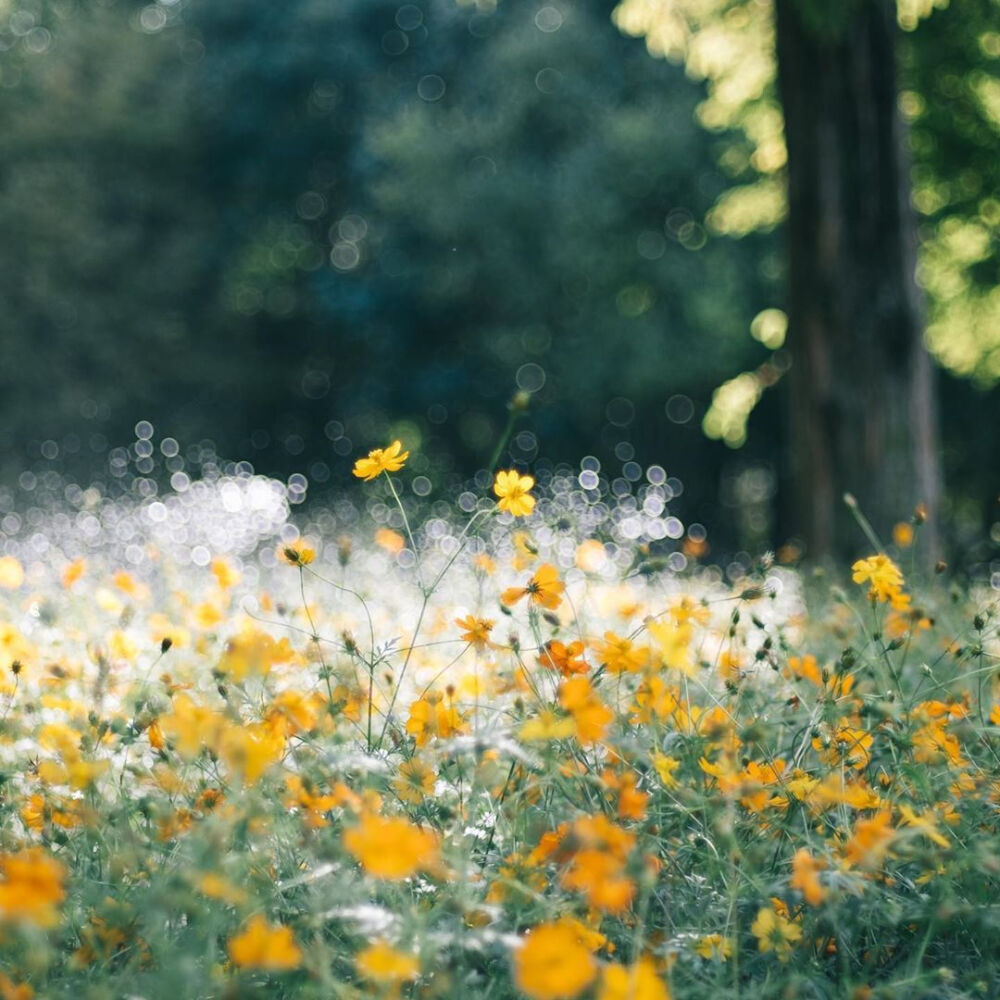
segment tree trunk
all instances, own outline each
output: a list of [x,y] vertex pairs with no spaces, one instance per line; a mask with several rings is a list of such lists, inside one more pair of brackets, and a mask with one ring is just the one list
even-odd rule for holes
[[788,152],[789,334],[793,490],[798,531],[811,557],[846,556],[871,548],[842,500],[850,492],[885,541],[894,522],[907,519],[919,501],[932,514],[924,533],[929,552],[936,550],[934,519],[940,492],[934,373],[923,344],[920,300],[914,280],[915,228],[909,201],[908,165],[901,119],[897,111],[895,3],[890,0],[844,0],[820,16],[812,0],[776,0],[779,80]]

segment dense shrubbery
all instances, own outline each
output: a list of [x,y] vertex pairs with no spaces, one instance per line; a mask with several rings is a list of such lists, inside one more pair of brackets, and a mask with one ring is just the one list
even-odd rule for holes
[[0,560],[2,835],[0,842],[0,996],[185,997],[233,996],[624,997],[995,995],[1000,987],[996,893],[1000,859],[996,822],[1000,769],[997,596],[920,583],[911,545],[920,520],[898,526],[893,547],[854,564],[852,584],[796,571],[766,556],[748,570],[703,568],[704,537],[671,519],[659,469],[641,489],[612,503],[589,479],[500,474],[492,492],[462,494],[465,524],[438,515],[415,525],[391,478],[407,458],[395,446],[360,460],[355,471],[380,496],[377,527],[326,537],[322,515],[300,533],[282,520],[265,482],[240,477],[140,504],[131,511],[67,490],[79,513],[34,520]]

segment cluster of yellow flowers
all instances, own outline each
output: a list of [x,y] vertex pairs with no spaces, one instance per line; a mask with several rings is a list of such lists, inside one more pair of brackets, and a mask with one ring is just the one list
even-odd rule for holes
[[[962,942],[947,913],[970,919],[987,907],[1000,802],[1000,690],[992,687],[1000,639],[989,607],[961,640],[945,601],[931,608],[888,554],[874,554],[851,567],[867,600],[832,602],[810,615],[799,577],[768,566],[730,586],[711,573],[681,576],[634,572],[635,553],[615,561],[607,539],[552,532],[541,521],[550,508],[530,475],[502,469],[453,551],[419,553],[401,502],[395,523],[325,550],[316,531],[277,545],[278,566],[267,575],[230,556],[180,570],[145,575],[77,558],[57,567],[43,596],[37,570],[8,555],[0,563],[0,749],[6,759],[0,859],[0,998],[68,994],[85,982],[104,982],[107,995],[136,995],[166,966],[187,995],[312,995],[449,998],[462,992],[532,1000],[659,1000],[717,995],[742,976],[749,992],[803,966],[832,996],[843,976],[860,985],[890,982],[901,956],[922,945],[939,965]],[[356,461],[354,473],[389,498],[410,454],[397,441]],[[492,511],[509,540],[490,552],[463,544]],[[966,846],[979,840],[980,872]]]

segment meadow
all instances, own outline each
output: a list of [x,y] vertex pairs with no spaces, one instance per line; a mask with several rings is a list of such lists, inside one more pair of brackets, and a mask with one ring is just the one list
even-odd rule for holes
[[670,513],[679,485],[658,465],[608,477],[594,461],[533,477],[505,468],[445,501],[422,502],[401,443],[356,459],[357,492],[325,508],[297,508],[305,484],[281,484],[221,462],[197,479],[177,472],[166,492],[142,475],[143,448],[120,458],[131,487],[119,495],[32,475],[0,498],[0,998],[388,997],[631,1000],[734,997],[967,997],[1000,995],[1000,839],[1000,644],[997,589],[923,568],[917,554],[923,511],[903,512],[891,538],[839,571],[800,570],[791,548],[715,564],[706,531]]

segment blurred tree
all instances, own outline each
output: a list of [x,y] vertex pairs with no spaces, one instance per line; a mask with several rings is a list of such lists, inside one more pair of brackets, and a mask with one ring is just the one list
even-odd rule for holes
[[788,157],[789,326],[792,448],[796,516],[809,549],[815,556],[857,548],[858,531],[841,498],[850,491],[885,538],[892,523],[922,501],[932,513],[926,531],[935,531],[940,483],[936,396],[930,361],[923,344],[921,310],[914,277],[916,246],[905,147],[897,102],[896,13],[894,0],[861,0],[833,11],[810,0],[776,0],[776,51]]
[[[860,0],[834,8],[811,0],[621,0],[614,19],[624,31],[645,37],[651,53],[684,62],[691,76],[706,80],[706,97],[697,110],[700,122],[728,137],[718,159],[731,183],[708,215],[709,230],[738,237],[788,221],[791,375],[789,438],[794,442],[795,498],[786,500],[786,527],[803,526],[815,553],[846,537],[861,540],[839,500],[844,489],[855,491],[883,533],[917,498],[933,505],[940,489],[932,374],[922,351],[920,300],[913,285],[913,230],[906,135],[899,112],[912,130],[912,203],[922,216],[917,281],[930,294],[928,341],[941,363],[986,385],[996,378],[995,322],[997,203],[988,182],[996,173],[1000,82],[991,66],[1000,52],[995,0],[973,0],[946,10],[949,0]],[[721,387],[705,421],[705,431],[738,446],[750,411],[769,382],[748,371]],[[969,427],[963,406],[949,408],[947,429],[964,485],[977,477],[962,455]],[[783,328],[771,321],[775,344],[783,338]],[[898,39],[894,20],[907,32]]]

